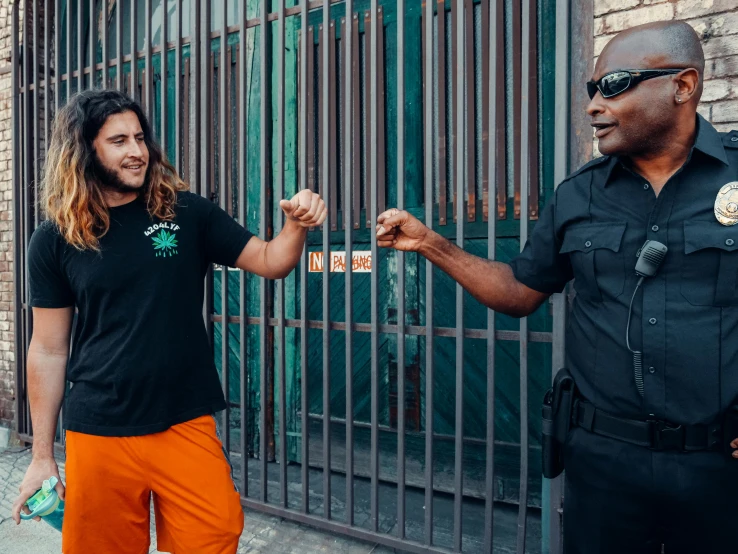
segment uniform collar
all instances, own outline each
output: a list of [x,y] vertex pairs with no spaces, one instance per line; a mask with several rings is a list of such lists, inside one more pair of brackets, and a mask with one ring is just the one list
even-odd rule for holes
[[[697,134],[695,142],[688,157],[687,162],[691,160],[695,150],[698,150],[704,154],[713,158],[721,162],[725,165],[729,165],[721,136],[715,128],[699,114],[697,116]],[[629,164],[623,163],[618,157],[612,156],[603,164],[602,169],[605,171],[604,180],[605,185],[609,184],[613,175],[615,168],[623,169],[630,172]]]

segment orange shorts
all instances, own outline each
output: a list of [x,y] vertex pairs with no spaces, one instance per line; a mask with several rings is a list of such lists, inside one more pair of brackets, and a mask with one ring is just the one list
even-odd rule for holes
[[239,494],[233,482],[230,464],[225,454],[212,416],[204,416],[172,427],[164,432],[139,437],[104,437],[67,431],[66,482],[66,497],[62,541],[63,554],[144,554],[149,552],[150,534],[150,496],[154,501],[158,550],[175,554],[231,554],[236,552],[244,521]]

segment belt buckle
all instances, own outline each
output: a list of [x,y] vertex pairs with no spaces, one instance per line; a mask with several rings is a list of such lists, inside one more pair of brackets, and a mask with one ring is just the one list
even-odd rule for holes
[[659,451],[668,450],[673,450],[684,451],[685,435],[685,429],[683,425],[675,425],[664,421],[656,420],[649,420],[651,432],[651,444],[650,449]]

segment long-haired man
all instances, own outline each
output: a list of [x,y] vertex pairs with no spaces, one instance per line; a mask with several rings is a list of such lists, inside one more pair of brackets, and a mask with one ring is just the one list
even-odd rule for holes
[[[12,514],[17,523],[24,502],[48,477],[59,476],[52,449],[62,400],[66,435],[66,490],[60,482],[57,489],[66,501],[62,541],[65,554],[97,552],[140,554],[149,550],[149,499],[154,498],[158,549],[167,552],[235,553],[243,524],[243,514],[213,414],[226,406],[203,320],[204,277],[211,264],[235,267],[271,279],[284,278],[299,263],[308,228],[323,223],[327,209],[318,195],[307,190],[279,203],[287,218],[281,233],[270,242],[261,241],[210,201],[189,192],[154,140],[151,127],[139,105],[119,91],[86,91],[74,96],[55,118],[42,189],[46,219],[32,236],[27,258],[34,331],[28,353],[28,391],[34,428],[33,460],[25,476]],[[66,380],[72,384],[65,398]]]

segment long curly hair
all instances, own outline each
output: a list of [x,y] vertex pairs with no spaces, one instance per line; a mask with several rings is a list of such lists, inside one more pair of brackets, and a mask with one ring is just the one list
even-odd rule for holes
[[95,170],[96,155],[92,143],[109,116],[130,111],[137,115],[144,135],[144,140],[149,152],[149,161],[145,183],[141,193],[145,200],[149,215],[164,221],[172,221],[178,191],[188,189],[188,185],[180,179],[175,169],[166,158],[160,147],[154,140],[151,127],[140,105],[122,92],[114,90],[89,90],[75,94],[58,113],[55,119],[42,182],[42,202],[47,219],[55,223],[66,242],[80,250],[99,250],[99,239],[109,231],[110,219],[108,209]]

